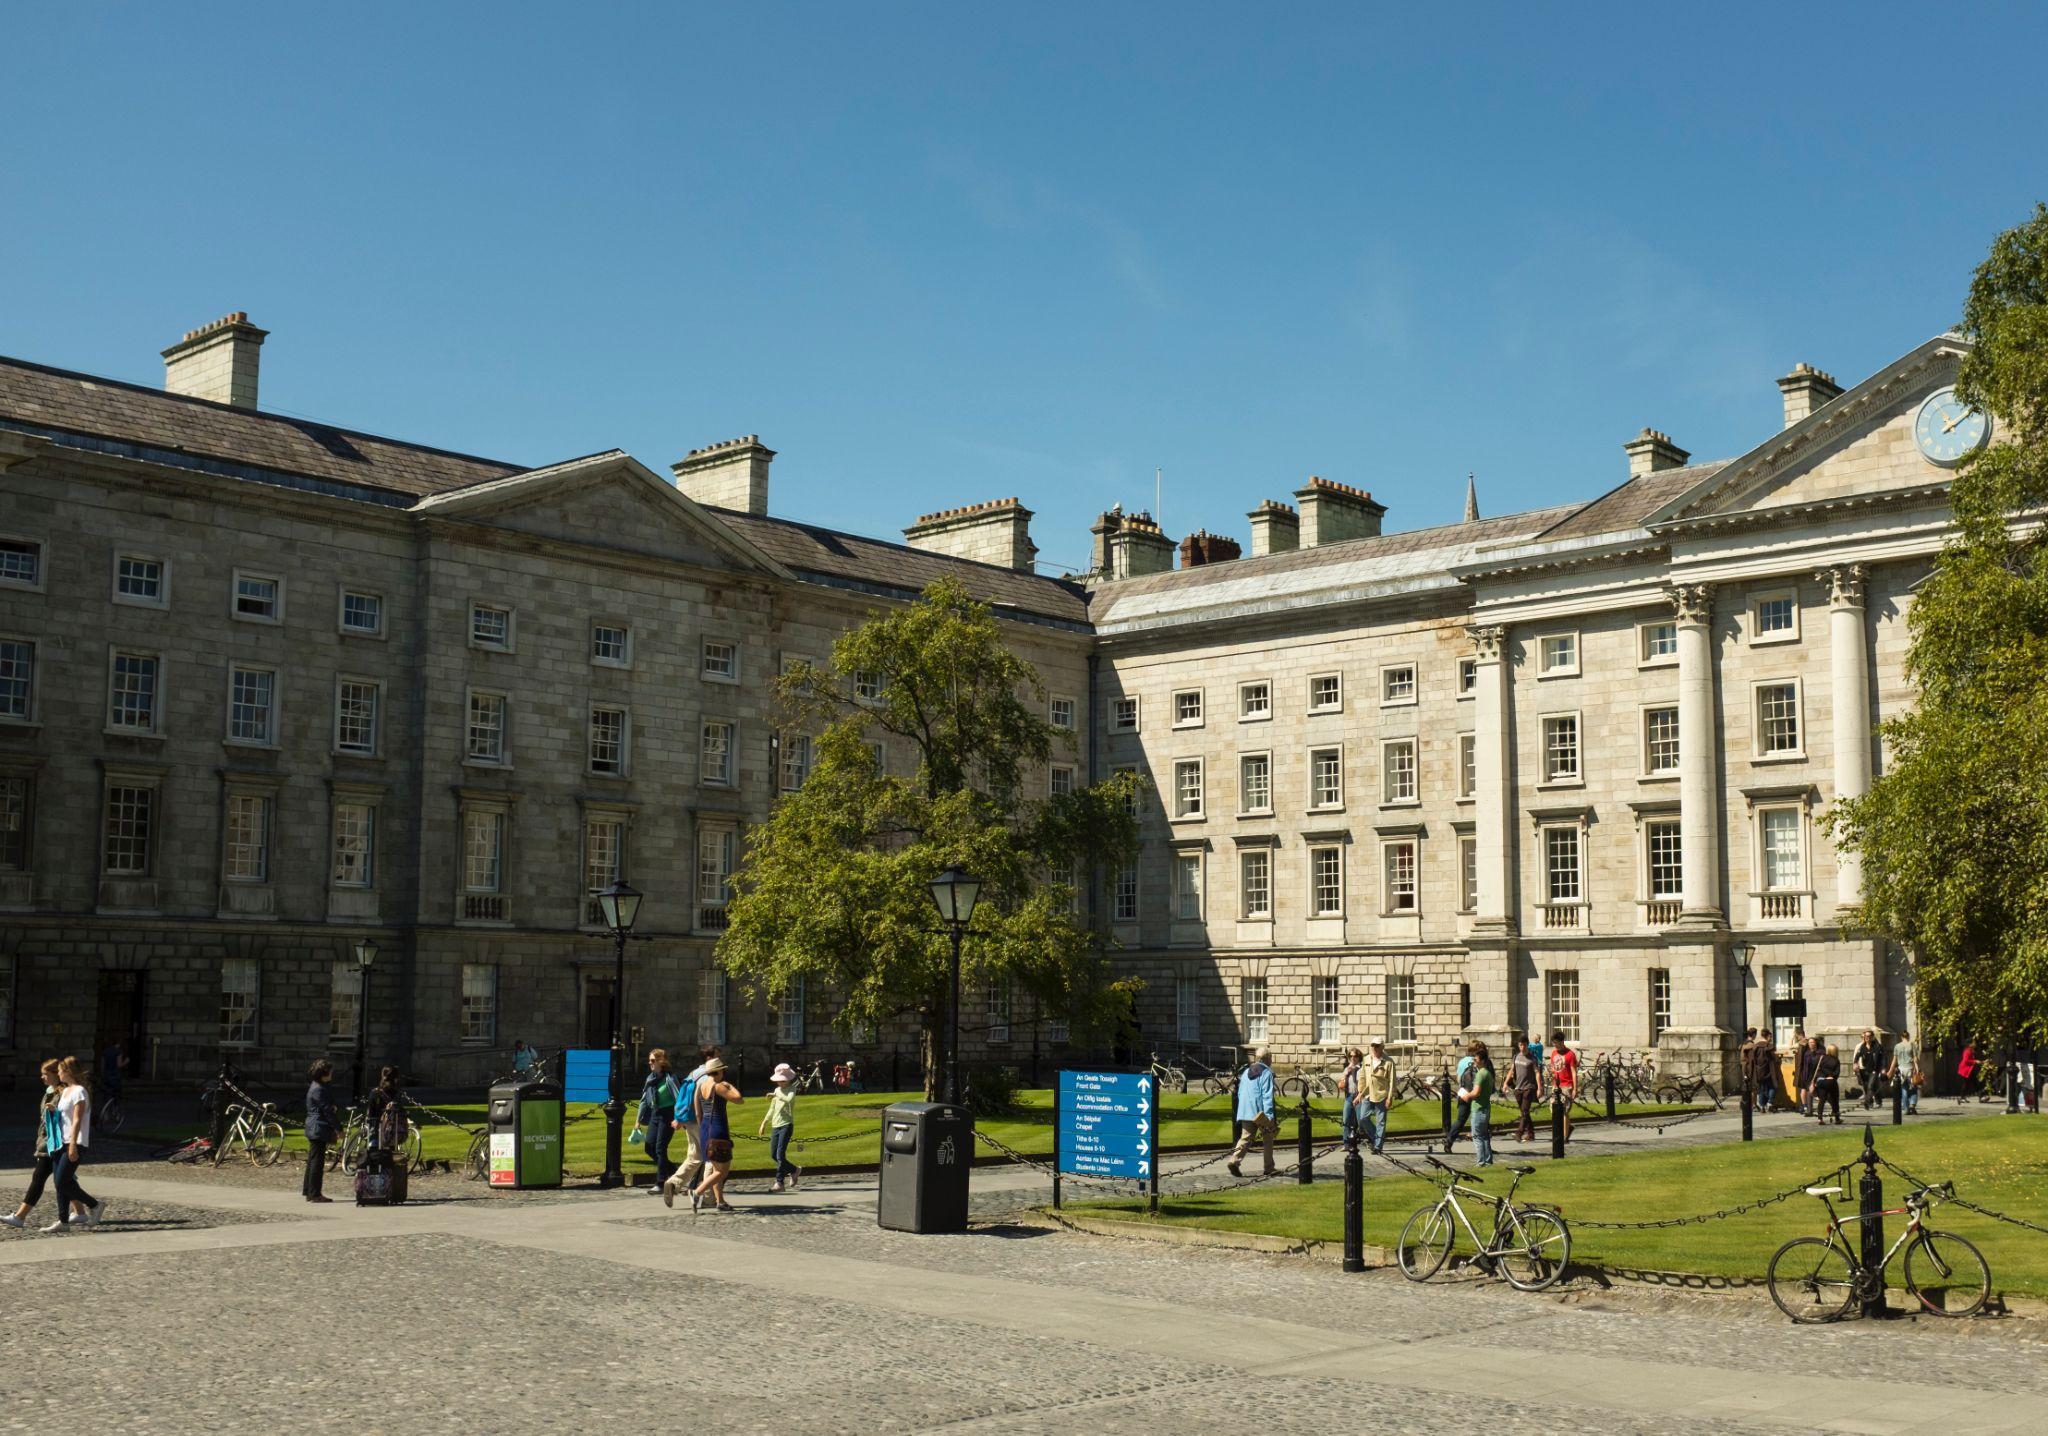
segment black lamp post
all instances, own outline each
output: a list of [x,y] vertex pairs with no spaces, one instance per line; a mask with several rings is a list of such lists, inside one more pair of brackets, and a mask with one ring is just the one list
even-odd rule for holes
[[946,1046],[947,1063],[945,1101],[957,1105],[960,1100],[959,1072],[961,987],[961,951],[963,936],[978,901],[980,882],[956,864],[943,871],[930,882],[930,890],[942,921],[946,923],[951,937],[951,995]]
[[624,1101],[621,1091],[621,1073],[624,961],[627,938],[636,920],[643,895],[626,883],[621,875],[596,895],[604,923],[613,934],[615,946],[615,977],[611,1008],[612,1028],[606,1120],[605,1168],[599,1179],[600,1188],[615,1188],[624,1185],[621,1144]]
[[354,953],[359,975],[356,1050],[352,1084],[352,1102],[359,1102],[362,1096],[372,970],[379,946],[373,938],[364,938],[355,945]]
[[[1738,971],[1739,1018],[1738,1032],[1745,1035],[1748,1029],[1747,1016],[1747,986],[1755,949],[1751,943],[1739,941],[1733,944],[1732,952]],[[1741,1100],[1740,1104],[1742,1141],[1753,1140],[1753,1096],[1751,1088],[1751,1078],[1745,1053],[1739,1063],[1741,1075]],[[1738,1052],[1741,1040],[1739,1036]]]

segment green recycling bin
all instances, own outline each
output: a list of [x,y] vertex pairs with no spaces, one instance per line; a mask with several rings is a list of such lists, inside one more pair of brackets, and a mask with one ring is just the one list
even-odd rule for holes
[[522,1189],[559,1188],[563,1180],[564,1099],[561,1087],[541,1081],[514,1081],[494,1085],[489,1091],[489,1185],[495,1188]]

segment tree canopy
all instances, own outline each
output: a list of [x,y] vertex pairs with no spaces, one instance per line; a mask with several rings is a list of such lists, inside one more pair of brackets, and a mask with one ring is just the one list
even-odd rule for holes
[[833,1002],[841,1032],[876,1031],[913,1018],[925,1038],[927,1092],[935,1090],[935,1038],[948,1004],[950,943],[941,929],[927,885],[946,866],[958,863],[983,883],[963,953],[963,991],[1005,979],[1051,1016],[1085,1025],[1108,1018],[1122,1000],[1108,975],[1104,942],[1085,916],[1086,876],[1097,867],[1112,871],[1134,858],[1136,777],[1128,774],[1047,798],[1027,797],[1023,787],[1074,746],[1075,734],[1046,720],[1045,689],[1034,669],[1007,647],[992,611],[949,579],[932,585],[912,606],[875,615],[837,640],[827,663],[794,665],[777,687],[786,744],[810,737],[813,759],[807,776],[749,836],[717,954],[724,969],[773,1001],[785,1000],[802,983],[812,997]]
[[1961,327],[1974,346],[1959,368],[1957,395],[1992,417],[1996,441],[1959,465],[1951,495],[1958,531],[1910,607],[1907,672],[1917,694],[1913,710],[1883,725],[1889,763],[1866,796],[1839,804],[1831,817],[1839,840],[1864,854],[1864,925],[1909,945],[1916,955],[1922,1022],[1933,1029],[1986,1039],[2041,1034],[2048,1019],[2048,552],[2038,522],[2048,510],[2048,206],[2037,205],[2031,220],[1999,236],[1970,286]]

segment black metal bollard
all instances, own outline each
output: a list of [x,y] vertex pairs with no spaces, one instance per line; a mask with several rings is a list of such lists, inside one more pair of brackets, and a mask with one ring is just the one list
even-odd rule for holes
[[1452,1078],[1449,1069],[1445,1068],[1441,1074],[1440,1083],[1441,1125],[1444,1136],[1445,1152],[1449,1153],[1455,1134],[1453,1112]]
[[1363,1164],[1355,1128],[1347,1140],[1344,1162],[1344,1244],[1342,1268],[1346,1273],[1359,1273],[1365,1270],[1363,1255]]
[[1566,1103],[1561,1092],[1553,1096],[1551,1118],[1551,1157],[1560,1159],[1565,1155],[1566,1139],[1565,1119],[1566,1115]]
[[1304,1090],[1298,1113],[1298,1149],[1297,1184],[1313,1184],[1312,1112],[1309,1097]]
[[1895,1126],[1902,1125],[1904,1105],[1903,1100],[1906,1077],[1902,1076],[1892,1082],[1892,1105],[1891,1124]]
[[2016,1113],[2020,1110],[2019,1091],[2019,1065],[2013,1049],[2009,1047],[2006,1061],[2007,1113]]
[[1753,1140],[1753,1096],[1746,1083],[1740,1098],[1741,1128],[1741,1141],[1748,1142]]
[[1863,1297],[1862,1314],[1866,1317],[1880,1317],[1886,1312],[1882,1270],[1885,1256],[1882,1183],[1877,1173],[1877,1156],[1871,1127],[1865,1123],[1864,1151],[1859,1158],[1865,1169],[1859,1185],[1861,1224],[1861,1262],[1868,1272],[1871,1285]]
[[1612,1066],[1604,1068],[1605,1084],[1605,1111],[1607,1120],[1612,1121],[1616,1119],[1616,1103],[1614,1070]]

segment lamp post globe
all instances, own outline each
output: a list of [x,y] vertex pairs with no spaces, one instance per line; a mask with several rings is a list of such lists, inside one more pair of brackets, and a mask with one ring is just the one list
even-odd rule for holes
[[960,1100],[959,1069],[959,1030],[961,999],[961,949],[964,932],[978,903],[981,882],[955,863],[949,866],[932,879],[929,889],[942,921],[947,925],[951,940],[951,994],[946,1045],[946,1072],[945,1101],[957,1105]]
[[358,1014],[355,1059],[352,1078],[352,1101],[360,1101],[362,1095],[372,970],[379,950],[374,938],[366,937],[355,943],[354,955],[358,971]]
[[603,918],[614,938],[615,968],[611,1010],[612,1022],[606,1125],[605,1167],[599,1179],[600,1188],[615,1188],[625,1185],[622,1163],[622,1128],[624,1101],[621,1091],[621,1056],[623,1049],[623,994],[625,949],[629,934],[636,921],[643,894],[626,883],[622,875],[595,895]]

